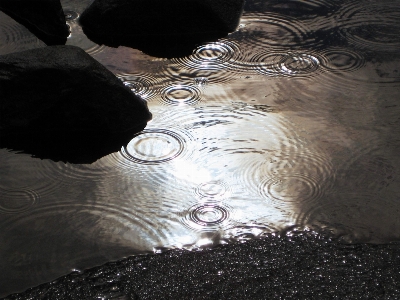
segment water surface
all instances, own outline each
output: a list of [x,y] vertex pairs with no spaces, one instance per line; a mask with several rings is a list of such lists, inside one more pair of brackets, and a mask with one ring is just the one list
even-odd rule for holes
[[[125,147],[91,164],[73,164],[37,158],[8,149],[0,149],[0,267],[0,296],[23,290],[76,270],[80,270],[131,255],[159,252],[171,248],[195,248],[255,238],[293,226],[330,230],[348,242],[383,243],[400,239],[400,138],[400,39],[400,0],[374,2],[345,0],[327,1],[266,1],[248,0],[238,30],[226,37],[197,47],[190,56],[167,59],[149,56],[135,49],[123,47],[111,48],[93,43],[85,37],[79,25],[79,17],[89,1],[63,0],[62,4],[71,30],[67,43],[81,47],[110,70],[136,93],[146,99],[154,117],[145,130],[135,135]],[[0,12],[0,55],[46,46],[22,26]]]

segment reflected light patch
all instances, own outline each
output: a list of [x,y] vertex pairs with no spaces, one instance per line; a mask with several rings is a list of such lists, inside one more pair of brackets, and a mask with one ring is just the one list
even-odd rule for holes
[[174,171],[176,177],[194,183],[199,184],[205,182],[211,181],[212,177],[208,170],[205,169],[198,166],[197,165],[187,161],[181,160],[177,160],[172,163]]
[[177,242],[176,244],[178,248],[183,248],[187,245],[190,245],[195,243],[197,236],[191,235],[185,235],[177,238]]
[[213,243],[213,241],[212,240],[207,238],[202,238],[204,239],[200,239],[197,243],[196,245],[200,247],[210,245],[214,244]]

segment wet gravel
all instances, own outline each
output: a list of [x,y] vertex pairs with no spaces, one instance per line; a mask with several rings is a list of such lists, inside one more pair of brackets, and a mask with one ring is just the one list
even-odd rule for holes
[[172,250],[161,253],[130,257],[117,262],[113,262],[81,272],[76,272],[18,294],[14,294],[2,299],[228,299],[400,299],[400,242],[384,244],[346,244],[338,239],[308,231],[295,232],[291,231],[279,236],[271,234],[262,238],[245,242],[219,246],[212,249],[200,249],[196,251]]

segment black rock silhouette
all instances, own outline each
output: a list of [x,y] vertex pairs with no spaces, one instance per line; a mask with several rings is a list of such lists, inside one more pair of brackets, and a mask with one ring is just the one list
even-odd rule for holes
[[0,0],[0,10],[7,14],[18,22],[23,25],[40,39],[48,45],[66,44],[65,43],[69,34],[69,29],[66,23],[63,10],[59,0]]
[[151,55],[162,57],[176,57],[189,54],[197,44],[215,40],[225,36],[236,29],[239,23],[245,0],[172,0],[168,1],[158,0],[95,0],[81,15],[80,22],[86,35],[96,43],[116,47],[122,45],[139,49]]
[[44,48],[31,50],[0,56],[0,147],[23,151],[41,158],[48,158],[76,163],[90,163],[107,154],[120,150],[122,146],[128,143],[134,134],[144,129],[151,116],[145,101],[136,95],[109,71],[80,48],[72,46],[49,46]]

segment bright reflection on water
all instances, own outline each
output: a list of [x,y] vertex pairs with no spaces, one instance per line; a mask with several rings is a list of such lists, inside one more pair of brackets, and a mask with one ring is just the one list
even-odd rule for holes
[[[328,229],[350,242],[385,242],[400,239],[400,156],[399,151],[400,45],[398,31],[400,27],[400,6],[397,0],[387,0],[378,2],[342,0],[291,1],[286,3],[248,0],[238,30],[223,39],[196,47],[191,56],[169,59],[151,57],[137,50],[123,47],[111,48],[94,44],[83,35],[78,20],[88,1],[63,0],[63,5],[71,31],[67,44],[80,46],[109,69],[133,91],[146,99],[154,117],[145,130],[135,135],[124,148],[89,165],[78,165],[34,158],[5,149],[0,149],[0,269],[0,296],[25,289],[78,269],[83,269],[131,255],[162,251],[174,247],[191,249],[259,237],[294,225]],[[25,28],[1,13],[0,18],[0,55],[45,46]]]

